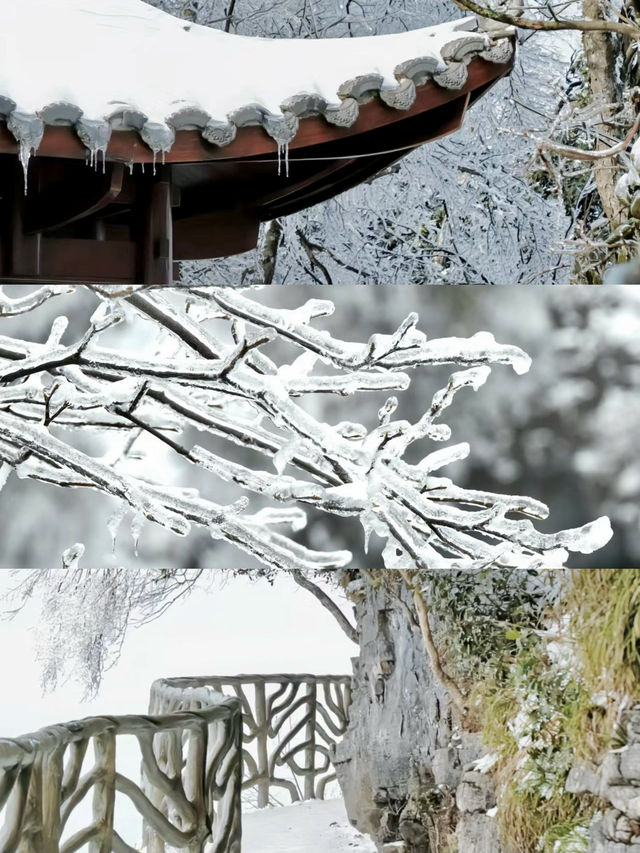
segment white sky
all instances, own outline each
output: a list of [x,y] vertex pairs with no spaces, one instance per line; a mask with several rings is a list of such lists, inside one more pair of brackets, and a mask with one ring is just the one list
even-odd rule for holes
[[[97,714],[146,713],[150,684],[158,677],[249,673],[308,672],[318,674],[351,674],[350,658],[358,652],[323,607],[309,594],[288,578],[280,578],[272,588],[265,582],[231,577],[223,570],[214,571],[222,580],[211,591],[199,590],[174,606],[156,622],[130,631],[119,664],[107,674],[98,699],[82,703],[80,687],[72,683],[44,697],[39,684],[40,668],[35,659],[33,629],[39,617],[39,607],[31,606],[10,622],[0,621],[0,738],[29,733],[43,726]],[[0,611],[6,607],[6,592],[17,580],[6,570],[0,572]]]

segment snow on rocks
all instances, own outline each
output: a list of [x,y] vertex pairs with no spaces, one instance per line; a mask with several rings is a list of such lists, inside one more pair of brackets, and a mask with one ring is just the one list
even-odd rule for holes
[[184,21],[138,0],[24,0],[0,4],[0,113],[20,146],[20,155],[25,171],[31,154],[37,151],[46,125],[71,125],[90,152],[90,162],[97,165],[99,151],[104,155],[112,130],[135,130],[155,155],[163,156],[172,149],[177,130],[196,129],[212,144],[227,145],[235,138],[237,127],[260,123],[284,153],[297,132],[300,118],[317,113],[333,124],[350,127],[358,116],[359,104],[377,95],[390,107],[406,111],[415,100],[415,88],[430,79],[447,88],[461,88],[466,80],[466,66],[476,55],[500,64],[509,60],[513,48],[509,30],[487,33],[475,16],[409,32],[351,39],[271,39],[240,36]]

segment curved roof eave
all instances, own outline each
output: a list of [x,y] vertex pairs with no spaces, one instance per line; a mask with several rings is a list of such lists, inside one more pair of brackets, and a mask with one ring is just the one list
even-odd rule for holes
[[358,119],[359,105],[376,97],[395,110],[409,110],[416,98],[416,88],[430,79],[441,87],[457,90],[465,86],[468,62],[478,57],[494,63],[508,63],[513,52],[513,34],[509,28],[495,29],[474,16],[405,33],[349,39],[268,39],[239,36],[186,22],[138,0],[21,0],[16,4],[2,4],[0,11],[0,115],[20,147],[23,163],[38,149],[46,126],[70,126],[94,157],[97,151],[105,152],[113,131],[135,131],[156,156],[171,152],[178,130],[197,130],[206,142],[222,147],[233,141],[240,126],[261,125],[280,147],[287,145],[296,137],[301,117],[319,115],[332,125],[348,128]]

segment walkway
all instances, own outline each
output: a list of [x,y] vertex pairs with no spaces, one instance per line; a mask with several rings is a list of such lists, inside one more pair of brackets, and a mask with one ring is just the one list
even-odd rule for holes
[[243,836],[242,853],[376,853],[376,847],[368,837],[361,834],[349,824],[342,799],[324,800],[315,800],[298,803],[290,806],[265,809],[243,814]]

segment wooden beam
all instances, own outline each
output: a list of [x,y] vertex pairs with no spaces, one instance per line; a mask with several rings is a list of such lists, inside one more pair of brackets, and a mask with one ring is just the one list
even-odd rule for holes
[[174,252],[176,260],[190,260],[223,257],[252,250],[257,246],[259,227],[258,212],[249,213],[242,211],[214,211],[174,220]]
[[89,180],[82,185],[56,185],[44,193],[29,195],[25,215],[25,233],[30,234],[59,229],[99,212],[115,201],[122,194],[125,169],[123,164],[116,163],[109,166],[109,174],[95,181]]
[[39,280],[82,282],[111,281],[115,283],[136,283],[137,279],[136,273],[137,247],[133,242],[113,241],[101,241],[67,238],[43,238],[41,249],[41,265]]

